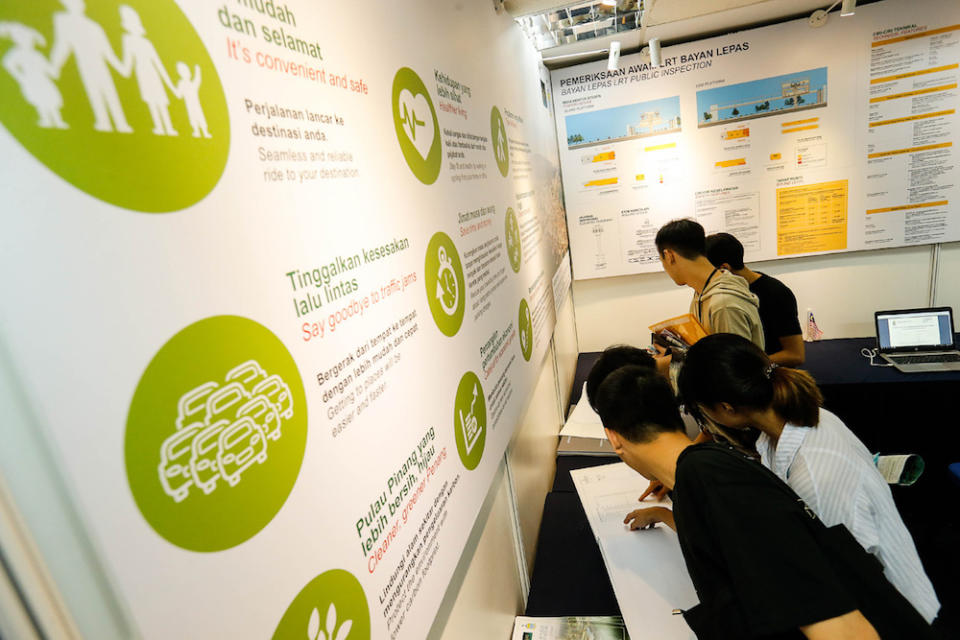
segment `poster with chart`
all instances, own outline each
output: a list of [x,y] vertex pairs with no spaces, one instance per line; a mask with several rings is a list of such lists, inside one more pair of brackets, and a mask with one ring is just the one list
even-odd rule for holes
[[400,11],[371,11],[358,23],[354,5],[305,1],[204,3],[163,0],[39,0],[0,6],[0,148],[2,155],[0,265],[5,273],[0,345],[48,444],[53,473],[71,490],[84,530],[136,638],[423,638],[429,629],[498,466],[535,384],[570,277],[556,142],[545,68],[510,18],[485,5],[414,2]]
[[960,134],[957,81],[960,64],[960,10],[950,0],[919,0],[911,3],[890,1],[861,7],[849,18],[832,13],[824,26],[813,29],[805,19],[664,48],[660,68],[638,54],[621,57],[618,70],[607,70],[605,60],[558,70],[551,75],[568,216],[574,279],[652,272],[660,269],[653,241],[660,225],[683,216],[698,220],[708,233],[729,232],[743,243],[747,261],[960,240],[960,223],[950,213],[960,199],[960,169],[954,143]]

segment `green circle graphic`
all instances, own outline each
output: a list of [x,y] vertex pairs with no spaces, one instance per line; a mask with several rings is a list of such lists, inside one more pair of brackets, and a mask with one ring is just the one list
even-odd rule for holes
[[466,291],[462,265],[455,245],[448,235],[442,232],[436,232],[428,244],[425,260],[425,283],[428,302],[433,319],[442,333],[452,337],[457,333],[462,324],[465,308]]
[[468,371],[462,378],[457,389],[454,405],[454,420],[455,438],[459,456],[466,469],[472,470],[477,467],[482,457],[484,448],[487,428],[487,417],[484,393],[479,378],[475,373]]
[[415,176],[423,183],[429,185],[435,183],[441,168],[441,134],[435,110],[428,90],[418,75],[412,69],[404,67],[398,70],[394,78],[392,90],[392,112],[396,133],[400,147],[407,164]]
[[533,349],[533,340],[532,317],[530,309],[526,299],[521,299],[518,314],[518,338],[524,360],[529,361],[532,355]]
[[337,569],[325,572],[309,582],[296,597],[284,614],[273,635],[271,640],[369,640],[371,636],[371,625],[368,605],[362,586],[352,574],[344,570]]
[[509,169],[509,145],[505,128],[504,123],[498,108],[495,105],[491,110],[490,120],[491,132],[491,145],[499,172],[503,177],[507,176]]
[[511,267],[515,274],[519,272],[522,262],[522,246],[519,227],[516,215],[512,208],[508,208],[505,217],[505,239],[506,249]]
[[147,213],[162,213],[180,210],[199,202],[214,188],[223,172],[229,150],[230,128],[224,92],[214,64],[194,28],[175,3],[169,0],[107,0],[85,3],[81,0],[33,0],[0,3],[0,108],[0,123],[37,159],[70,184],[92,196],[116,206]]
[[265,527],[282,507],[296,481],[305,450],[307,431],[306,401],[301,377],[289,352],[275,335],[255,321],[236,316],[215,316],[193,323],[169,339],[148,365],[137,386],[129,410],[124,444],[127,477],[136,504],[151,527],[168,542],[189,550],[205,552],[225,550],[246,541]]

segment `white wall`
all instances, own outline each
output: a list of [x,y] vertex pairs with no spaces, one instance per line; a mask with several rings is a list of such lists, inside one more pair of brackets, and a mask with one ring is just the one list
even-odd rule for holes
[[[932,246],[860,252],[752,263],[750,267],[780,279],[793,290],[797,298],[801,321],[805,321],[805,310],[811,307],[825,338],[864,337],[874,335],[873,312],[877,310],[928,306]],[[689,288],[676,286],[663,272],[653,274],[575,281],[573,286],[578,340],[581,351],[595,351],[617,343],[649,345],[649,324],[687,312],[692,293]],[[942,246],[936,303],[951,305],[960,313],[960,242]]]

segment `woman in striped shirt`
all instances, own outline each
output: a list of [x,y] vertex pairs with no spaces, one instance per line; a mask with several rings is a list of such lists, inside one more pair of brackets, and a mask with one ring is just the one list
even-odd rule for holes
[[933,621],[941,606],[923,568],[912,539],[897,510],[886,481],[876,469],[871,453],[838,417],[820,406],[823,398],[812,377],[805,371],[777,366],[752,342],[734,334],[714,334],[701,339],[689,350],[678,380],[681,400],[707,429],[722,437],[724,430],[756,429],[761,433],[755,444],[762,463],[787,483],[828,526],[844,524],[860,544],[883,564],[886,577],[906,597],[929,623]]

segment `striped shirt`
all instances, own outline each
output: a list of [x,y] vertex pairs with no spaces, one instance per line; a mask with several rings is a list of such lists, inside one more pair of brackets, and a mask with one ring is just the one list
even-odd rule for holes
[[898,512],[888,485],[875,467],[872,456],[864,445],[843,423],[837,416],[821,408],[819,425],[814,428],[786,423],[777,444],[766,434],[761,434],[756,444],[763,465],[770,469],[797,493],[828,527],[843,523],[859,543],[883,564],[886,577],[928,622],[932,622],[940,608],[940,604],[920,561],[914,542]]

